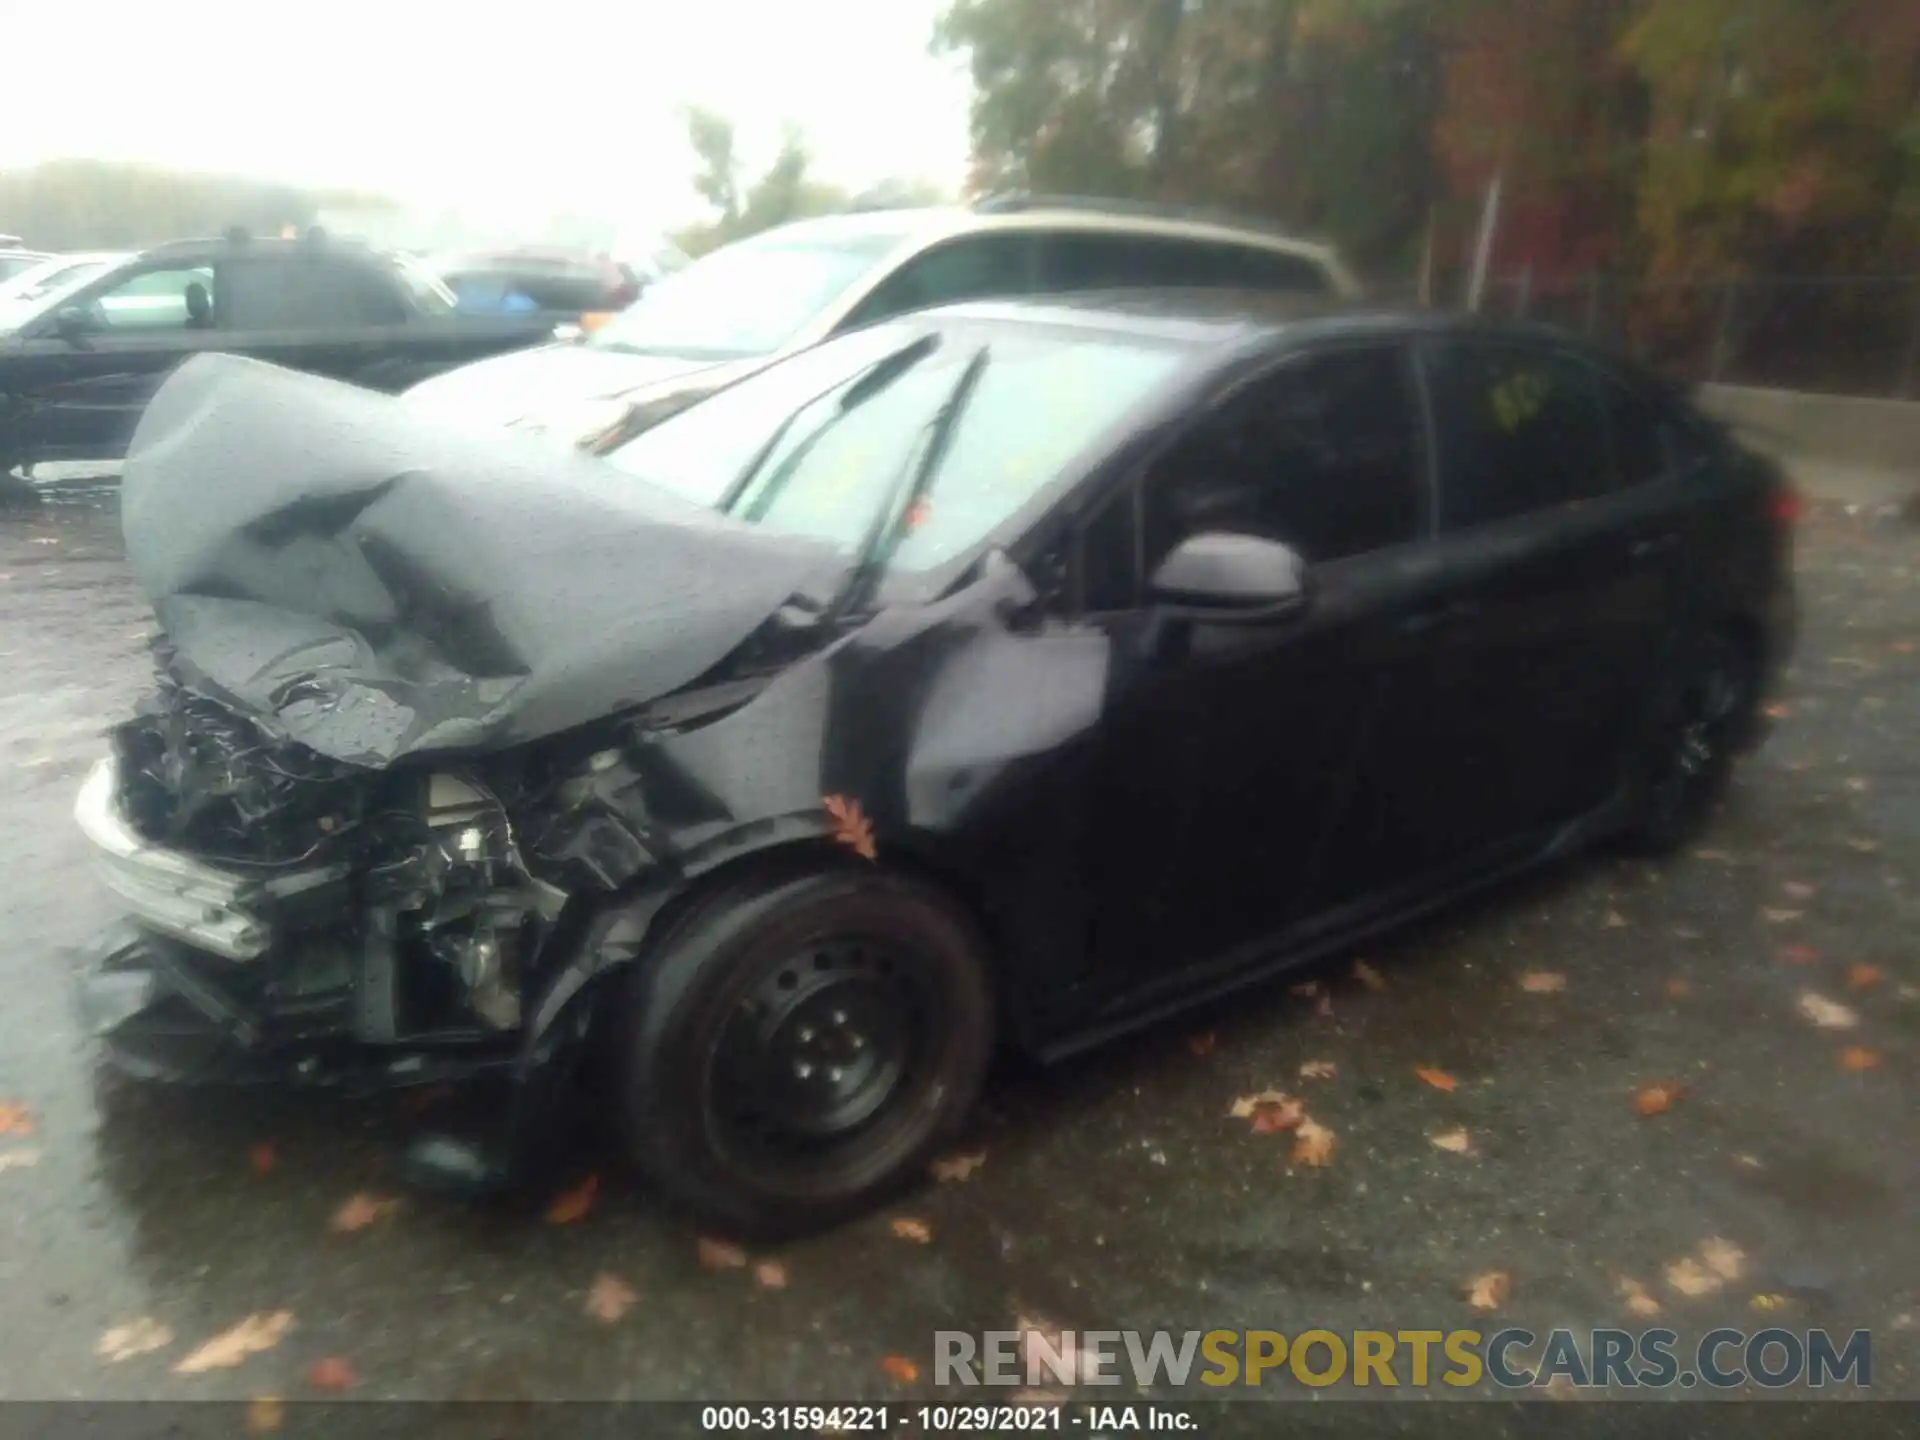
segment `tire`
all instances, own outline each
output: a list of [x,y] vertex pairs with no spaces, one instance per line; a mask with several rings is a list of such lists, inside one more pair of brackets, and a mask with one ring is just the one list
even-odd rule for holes
[[934,1151],[955,1134],[977,1097],[992,1049],[994,1009],[985,944],[962,909],[932,887],[880,871],[831,870],[731,888],[696,906],[631,973],[616,1033],[627,1144],[640,1169],[677,1204],[744,1237],[776,1237],[818,1229],[863,1210],[920,1172]]
[[1642,766],[1637,813],[1624,838],[1630,851],[1655,856],[1673,853],[1698,832],[1727,786],[1740,738],[1757,701],[1755,669],[1749,651],[1731,633],[1714,631],[1694,647],[1684,674],[1668,692],[1671,698]]

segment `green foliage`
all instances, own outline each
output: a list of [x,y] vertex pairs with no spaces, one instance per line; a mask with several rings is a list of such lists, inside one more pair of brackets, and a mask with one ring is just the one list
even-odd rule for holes
[[688,138],[698,163],[693,187],[717,212],[712,219],[684,228],[671,238],[689,256],[698,256],[727,243],[793,220],[845,209],[846,196],[837,188],[809,178],[810,156],[799,133],[790,127],[773,162],[758,179],[742,187],[732,122],[712,112],[693,107],[686,114]]
[[28,169],[0,174],[0,230],[19,235],[30,245],[51,250],[138,249],[174,239],[217,234],[237,224],[257,233],[277,233],[283,225],[309,225],[320,206],[339,201],[290,187],[228,176],[184,172],[150,165],[76,159],[50,162]]

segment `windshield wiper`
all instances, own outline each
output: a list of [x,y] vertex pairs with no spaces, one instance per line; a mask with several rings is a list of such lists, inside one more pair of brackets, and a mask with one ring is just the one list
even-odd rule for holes
[[[879,394],[913,366],[936,350],[941,340],[937,334],[927,334],[876,361],[841,392],[834,412],[782,464],[781,470],[755,499],[756,508],[763,513],[812,449],[831,427],[861,404]],[[714,507],[721,513],[730,515],[801,416],[813,411],[819,397],[795,408],[777,427]]]
[[923,498],[950,445],[959,418],[973,394],[989,363],[990,347],[983,345],[970,359],[958,380],[921,434],[926,444],[912,446],[902,473],[878,508],[841,588],[824,610],[821,622],[831,624],[864,598],[886,565],[898,541],[902,524]]

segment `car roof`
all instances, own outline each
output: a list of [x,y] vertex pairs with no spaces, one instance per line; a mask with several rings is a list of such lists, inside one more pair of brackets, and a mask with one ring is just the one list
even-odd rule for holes
[[750,238],[769,242],[830,243],[869,238],[927,242],[962,234],[1043,230],[1207,240],[1292,253],[1332,266],[1339,264],[1336,250],[1324,242],[1286,234],[1251,221],[1244,222],[1198,214],[1111,208],[1037,200],[1016,209],[987,209],[956,206],[851,212],[791,222]]

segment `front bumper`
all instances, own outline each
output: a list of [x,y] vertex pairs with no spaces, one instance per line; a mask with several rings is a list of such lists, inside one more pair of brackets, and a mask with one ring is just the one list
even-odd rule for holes
[[[129,919],[147,928],[232,961],[256,960],[273,944],[273,929],[254,907],[252,897],[264,891],[262,883],[240,872],[217,866],[150,842],[139,835],[122,811],[117,760],[108,757],[95,765],[84,782],[75,805],[75,820],[93,847],[96,870],[105,884],[126,906]],[[274,898],[281,899],[342,878],[347,867],[336,865],[275,873],[269,885]]]

